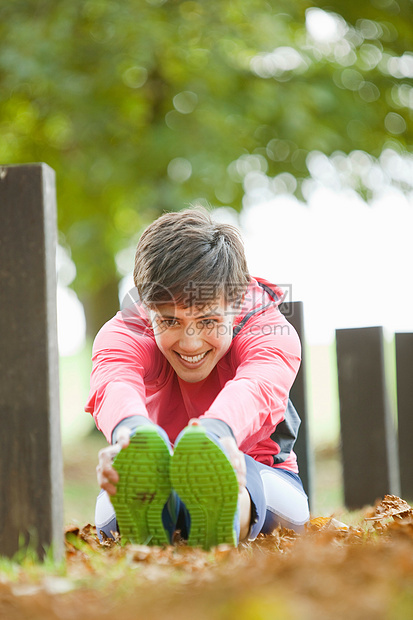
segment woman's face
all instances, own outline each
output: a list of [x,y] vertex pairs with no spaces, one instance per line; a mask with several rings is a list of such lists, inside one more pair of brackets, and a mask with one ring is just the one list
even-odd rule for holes
[[150,317],[154,331],[156,344],[181,379],[190,383],[199,382],[206,378],[228,350],[231,344],[233,332],[233,322],[236,315],[231,305],[227,304],[223,298],[219,299],[200,308],[194,306],[187,308],[173,304],[161,305],[154,310],[150,310]]

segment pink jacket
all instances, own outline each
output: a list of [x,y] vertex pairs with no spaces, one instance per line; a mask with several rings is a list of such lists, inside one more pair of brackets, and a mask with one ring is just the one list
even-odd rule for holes
[[298,335],[278,309],[283,294],[281,289],[257,277],[249,285],[241,314],[235,320],[234,335],[230,348],[206,379],[197,383],[187,383],[180,379],[156,345],[152,329],[142,305],[136,304],[130,309],[119,312],[99,330],[94,343],[90,394],[85,410],[93,415],[97,426],[110,442],[113,429],[123,420],[132,416],[144,416],[164,428],[172,443],[191,418],[216,418],[227,423],[232,430],[240,449],[260,462],[294,472],[298,471],[296,457],[292,449],[299,423],[289,424],[287,406],[290,389],[299,369],[301,350]]

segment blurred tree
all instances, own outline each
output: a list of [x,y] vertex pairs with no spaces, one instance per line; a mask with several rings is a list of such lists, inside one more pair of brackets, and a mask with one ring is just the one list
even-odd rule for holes
[[[298,180],[291,189],[300,195],[303,179],[309,176],[307,153],[317,150],[328,155],[340,151],[346,154],[356,149],[378,157],[384,148],[412,151],[413,53],[412,0],[329,0],[326,9],[324,0],[185,0],[18,0],[0,5],[0,155],[2,163],[45,161],[57,171],[59,220],[62,242],[70,247],[78,272],[74,285],[87,310],[89,333],[93,334],[118,308],[116,254],[137,240],[142,227],[164,210],[174,210],[199,199],[240,209],[247,170],[258,169],[270,177],[286,173]],[[361,182],[359,191],[369,191]]]

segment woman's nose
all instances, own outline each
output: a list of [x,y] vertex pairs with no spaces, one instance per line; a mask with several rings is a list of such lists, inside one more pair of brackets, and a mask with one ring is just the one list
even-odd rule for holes
[[197,327],[195,322],[192,322],[183,329],[180,340],[180,348],[184,351],[191,352],[195,352],[199,351],[202,346],[202,340],[201,336],[200,331]]

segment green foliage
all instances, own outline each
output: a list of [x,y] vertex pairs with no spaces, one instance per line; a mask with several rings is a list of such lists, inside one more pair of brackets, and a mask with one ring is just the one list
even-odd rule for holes
[[[85,0],[16,0],[0,6],[0,151],[3,164],[44,160],[57,171],[59,227],[79,269],[75,285],[79,293],[94,293],[116,276],[114,255],[137,237],[143,226],[165,209],[177,209],[197,199],[240,208],[246,166],[257,166],[271,177],[287,171],[300,181],[308,175],[306,155],[314,149],[327,153],[360,149],[377,157],[387,144],[400,151],[412,149],[412,59],[402,55],[413,48],[412,0],[329,1],[327,11],[336,28],[336,37],[311,39],[304,24],[316,4],[323,8],[324,2],[246,0]],[[244,159],[249,153],[259,156],[252,160]]]

